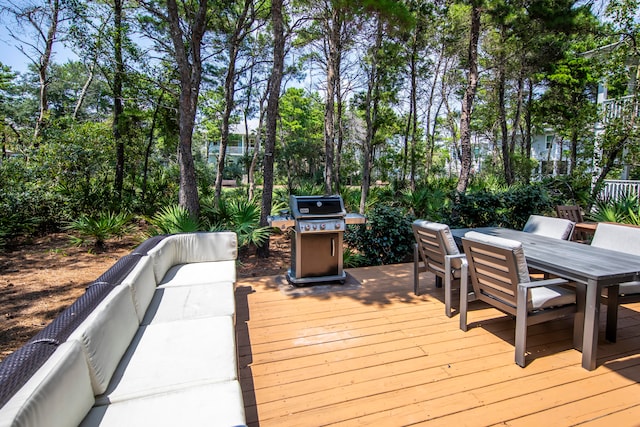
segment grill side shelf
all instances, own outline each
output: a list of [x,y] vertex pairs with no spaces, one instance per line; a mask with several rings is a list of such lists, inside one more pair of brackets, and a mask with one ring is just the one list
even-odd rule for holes
[[291,216],[267,216],[267,223],[272,227],[279,228],[283,230],[287,228],[292,227],[296,224],[294,220]]

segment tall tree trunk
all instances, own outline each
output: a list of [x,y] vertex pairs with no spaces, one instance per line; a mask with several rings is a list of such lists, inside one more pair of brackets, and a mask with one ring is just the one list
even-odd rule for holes
[[337,137],[334,164],[334,185],[337,193],[340,193],[341,175],[342,151],[344,140],[344,127],[343,106],[344,94],[342,93],[341,76],[341,53],[337,58],[338,62],[336,68],[337,73],[336,80],[336,106],[337,110],[336,113]]
[[334,189],[333,180],[333,174],[335,147],[335,113],[336,81],[339,71],[337,68],[339,64],[338,56],[340,55],[340,39],[342,27],[342,21],[341,10],[335,4],[332,9],[326,13],[331,14],[325,18],[325,28],[327,35],[327,82],[324,123],[325,161],[324,175],[325,185],[325,194],[332,194]]
[[124,109],[123,100],[123,94],[124,66],[122,52],[122,34],[123,30],[122,21],[123,9],[122,0],[114,0],[114,51],[115,67],[113,81],[113,100],[114,104],[113,111],[113,120],[112,129],[116,150],[116,162],[114,186],[115,195],[118,203],[121,201],[124,177],[125,147],[122,135],[122,117]]
[[187,35],[183,33],[180,16],[176,0],[167,0],[168,21],[180,78],[179,113],[179,137],[178,158],[180,169],[179,204],[190,212],[193,217],[198,217],[200,208],[194,162],[192,151],[192,139],[202,74],[202,60],[201,56],[202,40],[207,27],[208,0],[198,0],[198,8],[188,19],[194,20],[189,23],[189,31]]
[[[38,140],[47,119],[48,107],[48,70],[53,49],[53,45],[57,34],[57,28],[59,23],[60,7],[59,0],[50,0],[51,21],[46,36],[41,32],[43,36],[45,45],[44,51],[40,57],[37,66],[40,86],[39,101],[39,116],[36,122],[34,133],[34,139],[37,146]],[[34,22],[30,13],[28,18],[34,27],[40,32],[40,29],[37,22]]]
[[224,93],[225,108],[222,117],[221,137],[215,186],[215,198],[216,202],[220,200],[222,189],[223,172],[225,165],[226,149],[228,145],[229,139],[230,118],[235,106],[236,63],[241,43],[246,35],[247,19],[252,2],[251,0],[245,0],[243,10],[237,21],[232,35],[228,43],[229,49],[229,62],[227,66],[227,73],[225,78]]
[[[284,35],[283,0],[272,0],[271,9],[271,13],[274,39],[273,62],[273,66],[269,86],[269,91],[267,107],[267,118],[266,135],[264,159],[264,180],[260,221],[260,226],[267,226],[267,216],[270,214],[272,205],[274,157],[276,138],[279,104],[279,100],[284,64],[285,39]],[[262,246],[258,247],[257,254],[263,257],[269,257],[269,239]]]
[[472,2],[470,35],[468,49],[468,60],[469,68],[467,85],[462,103],[460,126],[461,165],[461,169],[456,189],[458,193],[464,193],[468,185],[470,174],[472,161],[471,156],[471,131],[470,127],[471,117],[478,81],[478,46],[480,31],[480,24],[481,12],[479,2]]
[[[531,159],[532,143],[532,115],[533,93],[533,81],[530,79],[528,79],[528,84],[527,105],[525,113],[525,124],[524,147],[523,158],[527,159]],[[525,177],[525,182],[528,183],[530,182],[531,175],[530,171]]]
[[363,149],[362,179],[361,196],[359,212],[364,215],[370,187],[371,179],[371,171],[373,164],[373,145],[377,131],[378,123],[379,90],[378,61],[378,57],[382,44],[383,30],[382,21],[379,15],[377,15],[376,38],[374,48],[374,53],[371,60],[371,69],[368,78],[368,84],[365,103],[366,134]]

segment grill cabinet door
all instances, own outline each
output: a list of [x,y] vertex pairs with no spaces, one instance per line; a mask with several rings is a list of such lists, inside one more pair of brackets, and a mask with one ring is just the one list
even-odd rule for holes
[[296,233],[296,242],[294,267],[294,276],[297,278],[312,277],[333,276],[338,275],[342,273],[341,265],[342,257],[342,233]]

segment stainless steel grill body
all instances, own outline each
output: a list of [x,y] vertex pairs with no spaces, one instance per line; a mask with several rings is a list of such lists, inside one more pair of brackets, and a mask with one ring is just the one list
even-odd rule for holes
[[307,284],[320,282],[337,281],[344,282],[346,275],[343,269],[343,236],[346,225],[344,218],[346,214],[341,196],[290,196],[290,210],[295,222],[294,237],[291,247],[291,267],[288,273],[287,277],[290,282],[296,284]]
[[290,213],[275,217],[269,217],[268,221],[271,226],[283,229],[294,226],[294,236],[291,246],[291,267],[287,274],[287,279],[292,283],[298,285],[311,284],[323,282],[345,281],[347,275],[343,270],[343,242],[344,232],[347,224],[361,224],[365,222],[364,216],[357,214],[347,214],[341,196],[290,196]]

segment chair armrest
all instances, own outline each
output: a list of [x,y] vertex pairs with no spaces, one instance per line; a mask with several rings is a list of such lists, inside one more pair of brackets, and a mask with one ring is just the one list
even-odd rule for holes
[[462,253],[461,254],[451,255],[445,255],[445,258],[454,259],[458,258],[462,258],[462,259],[466,260],[466,254]]
[[531,282],[525,283],[519,283],[518,286],[525,288],[533,288],[545,286],[565,284],[570,282],[568,280],[560,278],[553,278],[549,279]]

